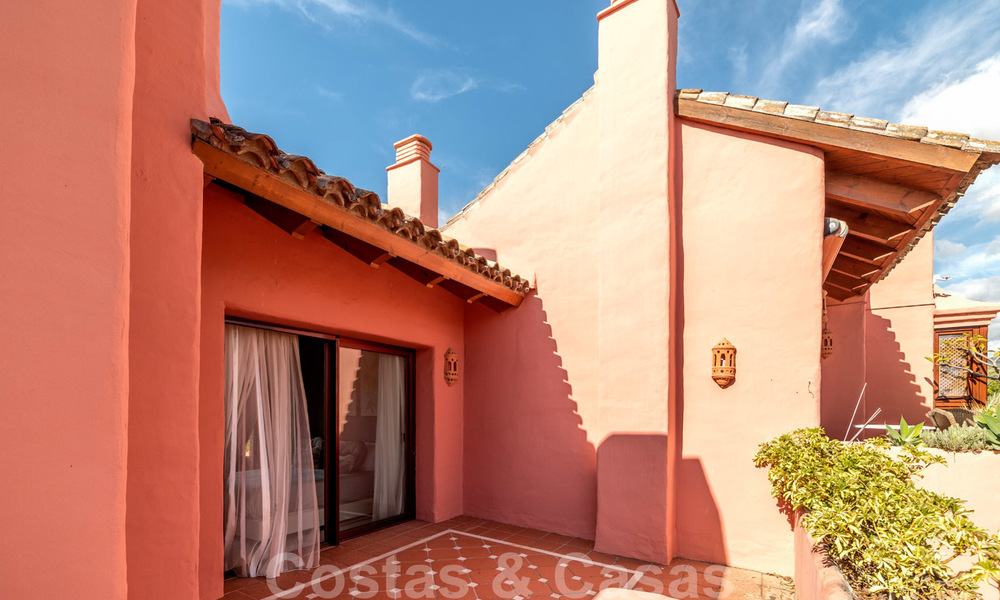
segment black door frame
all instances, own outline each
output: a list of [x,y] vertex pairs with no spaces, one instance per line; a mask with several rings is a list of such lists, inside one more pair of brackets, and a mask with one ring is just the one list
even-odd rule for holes
[[[403,522],[415,519],[416,507],[416,476],[415,359],[416,353],[414,349],[318,331],[241,318],[226,315],[225,324],[256,328],[326,340],[324,348],[324,447],[324,471],[328,474],[332,472],[334,476],[324,478],[324,497],[335,501],[324,503],[326,539],[322,541],[322,546],[335,546],[347,540]],[[337,364],[341,345],[346,348],[404,356],[405,361],[406,407],[405,439],[406,471],[406,494],[404,512],[398,516],[367,524],[342,533],[339,528],[339,460],[331,460],[329,448],[339,448],[339,434],[337,421],[338,409],[339,371]]]

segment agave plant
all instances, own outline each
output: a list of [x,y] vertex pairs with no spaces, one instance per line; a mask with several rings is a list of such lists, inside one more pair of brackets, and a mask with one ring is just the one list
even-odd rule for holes
[[996,410],[991,412],[983,412],[975,416],[975,420],[979,426],[985,430],[987,434],[987,444],[994,449],[1000,450],[1000,414],[1000,410]]
[[887,426],[887,434],[893,445],[900,446],[918,446],[922,443],[921,432],[923,427],[923,423],[918,423],[912,426],[907,424],[905,418],[901,417],[899,428],[894,430],[892,426]]

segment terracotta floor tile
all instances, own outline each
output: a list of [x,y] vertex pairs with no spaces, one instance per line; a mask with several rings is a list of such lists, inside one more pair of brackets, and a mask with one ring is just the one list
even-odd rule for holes
[[491,530],[490,528],[482,526],[476,526],[467,530],[468,533],[479,535],[484,535],[488,534]]
[[652,564],[647,562],[636,559],[624,557],[617,557],[614,564],[628,569],[633,570],[646,566],[650,566]]
[[496,559],[486,558],[466,558],[464,562],[467,568],[474,571],[477,570],[495,570],[498,566]]
[[436,596],[438,600],[479,600],[474,589],[476,588],[466,587],[461,589],[447,588],[441,588],[436,591]]
[[476,547],[463,546],[459,552],[465,559],[485,558],[491,555],[490,550],[482,546]]
[[588,552],[594,550],[594,543],[592,540],[588,540],[581,538],[573,538],[568,542],[567,542],[565,547],[582,549]]
[[429,548],[434,549],[455,548],[455,541],[450,539],[448,535],[443,535],[426,541],[426,546]]
[[569,564],[569,568],[573,574],[583,577],[597,577],[602,576],[610,569],[604,565],[583,563],[576,561],[571,561]]
[[534,540],[528,545],[536,549],[548,551],[556,551],[565,544],[562,542],[542,538]]
[[486,569],[472,570],[469,574],[470,580],[478,584],[492,584],[496,580],[497,576],[503,574],[494,568],[495,569]]
[[224,593],[228,594],[228,593],[239,590],[253,581],[251,578],[235,577],[236,578],[231,578],[224,581]]
[[[795,594],[787,578],[712,565],[701,561],[679,559],[666,566],[652,565],[634,558],[617,556],[594,551],[593,541],[464,516],[437,524],[413,521],[347,541],[342,546],[323,549],[321,560],[325,571],[284,573],[276,582],[283,589],[307,582],[297,597],[305,598],[314,593],[311,580],[335,568],[345,569],[338,598],[349,599],[352,587],[368,592],[372,584],[377,587],[376,600],[413,600],[424,596],[438,600],[495,600],[505,596],[509,600],[514,589],[525,598],[592,598],[602,588],[628,586],[638,568],[642,572],[636,588],[678,598],[715,600],[722,591],[726,600],[792,600]],[[274,594],[263,578],[230,580],[224,583],[225,600],[258,600]],[[364,581],[350,579],[351,568],[364,563]],[[319,591],[329,594],[335,587],[336,577],[319,583]],[[415,598],[409,599],[402,592],[408,588]],[[399,577],[385,577],[395,569]]]

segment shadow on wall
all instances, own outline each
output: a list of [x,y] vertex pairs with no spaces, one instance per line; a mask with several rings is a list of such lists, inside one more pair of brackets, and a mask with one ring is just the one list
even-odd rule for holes
[[570,382],[540,298],[531,293],[518,309],[499,314],[474,304],[466,312],[464,436],[464,502],[466,514],[593,540],[595,530],[596,500],[596,449],[588,440]]
[[[877,409],[881,408],[881,413],[871,422],[875,424],[898,424],[902,415],[909,423],[924,422],[927,409],[924,405],[924,399],[912,368],[896,339],[896,334],[891,328],[891,321],[883,317],[869,313],[866,318],[867,373],[868,385],[865,395],[867,412],[863,417],[856,418],[855,423],[865,423]],[[873,437],[869,434],[862,437]]]
[[672,536],[670,513],[671,507],[668,465],[670,452],[667,435],[654,433],[615,433],[606,438],[599,446],[597,456],[598,503],[596,549],[605,553],[622,555],[663,564],[669,563],[672,558],[669,553],[669,540]]
[[683,538],[683,557],[717,564],[728,565],[728,550],[723,525],[714,493],[701,459],[694,457],[686,457],[680,460],[678,475],[683,489],[679,489],[677,495],[677,529],[678,537]]

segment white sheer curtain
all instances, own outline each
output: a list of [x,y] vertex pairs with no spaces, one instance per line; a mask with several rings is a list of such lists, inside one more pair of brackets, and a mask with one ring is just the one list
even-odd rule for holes
[[380,353],[378,365],[378,395],[375,458],[375,474],[373,512],[373,522],[402,514],[404,510],[405,458],[404,432],[405,428],[405,359],[401,356]]
[[[319,562],[319,517],[306,400],[302,377],[297,336],[254,328],[226,325],[226,376],[225,511],[224,524],[226,569],[235,569],[240,576],[275,576],[286,570],[317,567]],[[286,553],[296,554],[302,561],[301,566],[277,559]]]

